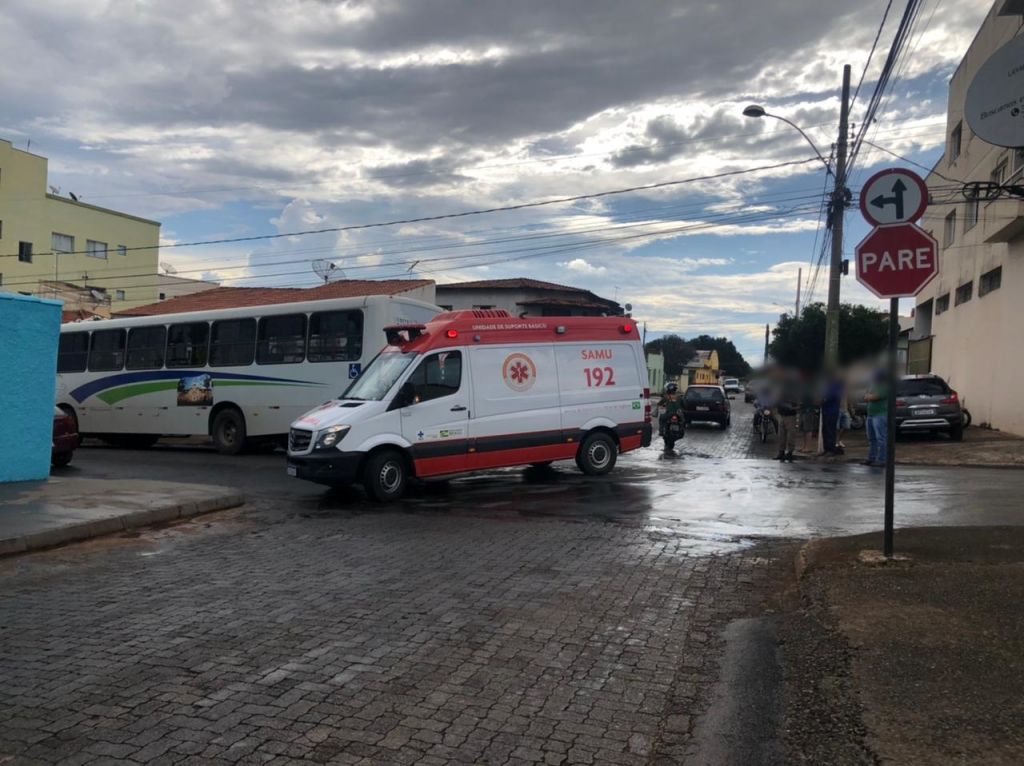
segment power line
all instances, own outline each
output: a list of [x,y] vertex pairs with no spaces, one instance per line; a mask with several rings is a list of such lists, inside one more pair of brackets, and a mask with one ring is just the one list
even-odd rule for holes
[[[713,180],[800,165],[818,161],[817,157],[788,161],[767,165],[675,180],[540,201],[527,202],[504,206],[389,221],[273,234],[176,243],[160,246],[162,249],[271,240],[283,238],[378,228],[459,218],[526,209],[611,196],[642,191],[647,191],[703,181]],[[125,251],[154,250],[152,246],[125,247]],[[19,253],[1,254],[0,257],[19,257]],[[73,251],[64,255],[83,254],[87,251]],[[39,255],[51,255],[51,251]]]
[[855,105],[866,75],[870,67],[871,62],[884,27],[892,6],[892,0],[888,0],[881,22],[877,31],[869,53],[857,85],[850,103],[851,112]]

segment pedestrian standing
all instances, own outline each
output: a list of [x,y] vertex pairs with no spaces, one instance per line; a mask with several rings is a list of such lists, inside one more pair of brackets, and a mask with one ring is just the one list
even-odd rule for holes
[[839,447],[837,432],[844,395],[844,387],[841,379],[836,374],[830,374],[827,378],[822,397],[821,414],[823,449],[826,454],[837,455],[843,455],[843,449]]
[[813,442],[819,428],[817,402],[809,381],[804,381],[804,388],[799,409],[799,429],[803,435],[803,442],[799,451],[803,453],[811,453],[815,450]]
[[784,381],[781,387],[776,405],[776,412],[778,416],[778,453],[775,459],[781,461],[787,461],[792,462],[796,439],[798,404],[798,395],[794,388],[788,381]]
[[887,415],[890,386],[884,371],[878,371],[875,376],[864,397],[867,404],[866,419],[866,428],[869,446],[868,459],[863,463],[870,466],[881,467],[886,465],[888,428]]
[[850,430],[852,423],[852,415],[849,401],[848,388],[844,381],[843,389],[837,426],[836,445],[841,450],[845,451],[845,445],[842,440],[845,432]]

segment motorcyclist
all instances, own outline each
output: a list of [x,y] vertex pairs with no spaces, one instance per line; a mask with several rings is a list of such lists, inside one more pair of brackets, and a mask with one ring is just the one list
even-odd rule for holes
[[658,408],[660,412],[659,419],[659,435],[664,436],[666,426],[672,416],[677,415],[681,424],[685,423],[682,400],[679,394],[679,389],[678,384],[671,382],[665,386],[663,398],[658,402]]

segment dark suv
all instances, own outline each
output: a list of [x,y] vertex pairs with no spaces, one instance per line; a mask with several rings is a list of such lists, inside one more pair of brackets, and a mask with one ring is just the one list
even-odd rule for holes
[[941,377],[932,374],[903,376],[897,389],[896,410],[897,432],[940,431],[947,432],[952,440],[959,441],[963,438],[963,415],[958,395]]
[[731,413],[729,400],[723,386],[696,384],[688,386],[682,398],[682,407],[685,419],[687,425],[695,421],[717,422],[722,428],[728,428],[731,423]]

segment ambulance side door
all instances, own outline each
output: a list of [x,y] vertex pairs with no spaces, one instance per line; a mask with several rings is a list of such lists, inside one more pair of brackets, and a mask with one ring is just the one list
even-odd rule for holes
[[474,388],[474,404],[470,427],[470,467],[482,468],[553,459],[552,455],[561,442],[559,383],[552,343],[476,346],[468,349]]

